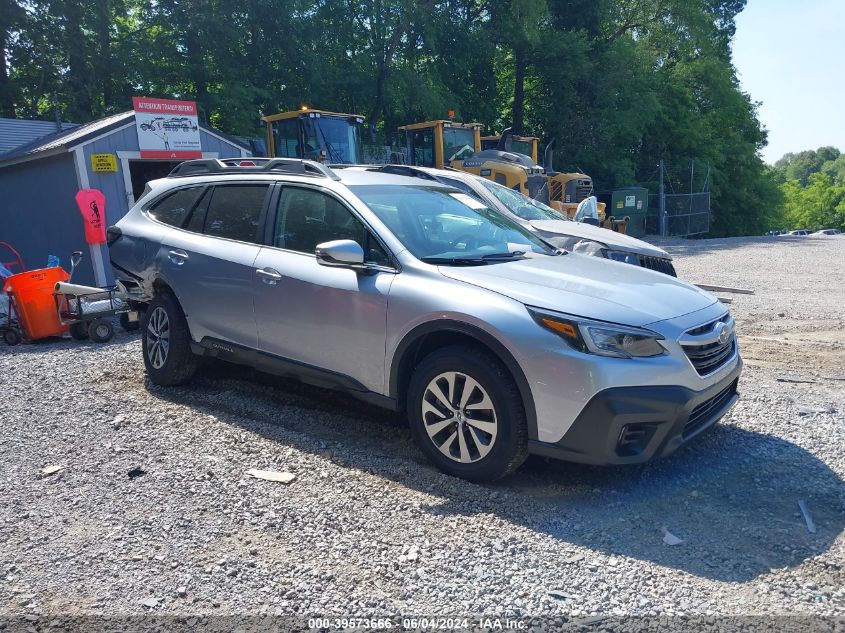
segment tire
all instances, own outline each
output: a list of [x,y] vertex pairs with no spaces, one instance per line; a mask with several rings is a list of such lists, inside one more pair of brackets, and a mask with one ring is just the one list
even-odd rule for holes
[[79,341],[86,340],[89,338],[88,331],[88,323],[81,321],[73,323],[69,326],[69,332],[72,338]]
[[190,347],[190,334],[184,314],[174,296],[169,292],[162,292],[157,294],[146,310],[142,325],[142,352],[146,369],[151,381],[155,384],[165,386],[174,386],[188,381],[196,371],[197,361]]
[[98,343],[105,343],[112,339],[114,335],[114,328],[110,321],[103,318],[92,319],[88,326],[88,336],[91,341]]
[[124,331],[129,332],[135,331],[139,330],[140,326],[141,319],[134,321],[130,321],[128,313],[121,313],[119,316],[119,321],[121,326]]
[[[465,346],[451,346],[436,351],[423,359],[412,375],[407,396],[408,418],[415,440],[426,455],[445,473],[479,483],[490,482],[510,474],[520,466],[527,456],[527,426],[524,406],[517,386],[505,367],[492,354]],[[442,401],[442,397],[448,399],[451,394],[452,400],[448,405]]]
[[5,343],[9,346],[13,346],[18,345],[21,341],[21,334],[16,330],[12,329],[8,329],[3,332],[3,339]]

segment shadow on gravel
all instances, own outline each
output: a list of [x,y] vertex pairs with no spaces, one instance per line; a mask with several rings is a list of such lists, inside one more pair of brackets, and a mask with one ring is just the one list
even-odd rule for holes
[[[793,567],[827,550],[845,528],[845,484],[830,468],[811,453],[788,441],[722,423],[673,456],[650,464],[630,467],[589,467],[531,457],[516,474],[492,486],[479,486],[440,474],[415,447],[402,416],[357,401],[346,395],[284,380],[243,367],[215,363],[205,367],[191,384],[174,390],[147,386],[154,396],[210,414],[231,425],[313,454],[331,453],[333,461],[344,466],[371,473],[434,496],[441,501],[422,507],[434,517],[448,518],[457,515],[491,514],[558,540],[607,554],[629,557],[720,581],[747,581],[776,568]],[[809,534],[799,510],[798,500],[806,500],[818,532]],[[663,527],[685,542],[674,547],[663,543]],[[812,417],[797,418],[796,424],[812,425]]]

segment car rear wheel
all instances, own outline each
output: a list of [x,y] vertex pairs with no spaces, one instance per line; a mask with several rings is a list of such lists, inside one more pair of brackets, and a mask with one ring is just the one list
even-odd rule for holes
[[142,327],[142,349],[146,370],[152,382],[159,385],[167,386],[178,385],[190,379],[196,371],[196,358],[190,349],[190,335],[185,317],[175,297],[169,292],[158,293],[145,312]]
[[407,402],[409,420],[417,443],[432,461],[445,473],[477,482],[493,481],[512,472],[521,465],[527,455],[527,427],[523,404],[518,390],[511,376],[498,360],[490,354],[462,346],[452,346],[434,352],[425,358],[415,370],[410,383]]

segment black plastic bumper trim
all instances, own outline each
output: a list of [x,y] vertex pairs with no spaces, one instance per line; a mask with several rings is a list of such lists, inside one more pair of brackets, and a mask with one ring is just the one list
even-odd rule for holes
[[[641,463],[670,454],[718,422],[738,400],[737,385],[743,362],[739,358],[736,367],[720,381],[707,389],[698,392],[679,386],[616,387],[601,391],[590,400],[561,440],[557,444],[529,440],[529,450],[532,454],[581,463],[602,465],[629,464]],[[631,424],[653,425],[655,430],[642,450],[633,455],[619,455],[617,444],[624,427]],[[708,405],[712,400],[715,404],[703,418],[696,419],[694,429],[687,429],[687,422],[699,405]]]

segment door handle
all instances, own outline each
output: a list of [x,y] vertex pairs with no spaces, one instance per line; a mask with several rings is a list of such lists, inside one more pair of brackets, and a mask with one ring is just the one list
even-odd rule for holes
[[170,250],[168,254],[168,258],[173,264],[178,265],[182,265],[187,261],[189,257],[187,253],[184,250],[178,249],[176,250]]
[[274,285],[281,281],[283,277],[279,272],[274,269],[270,268],[265,268],[256,270],[256,275],[261,278],[263,282],[270,285]]

